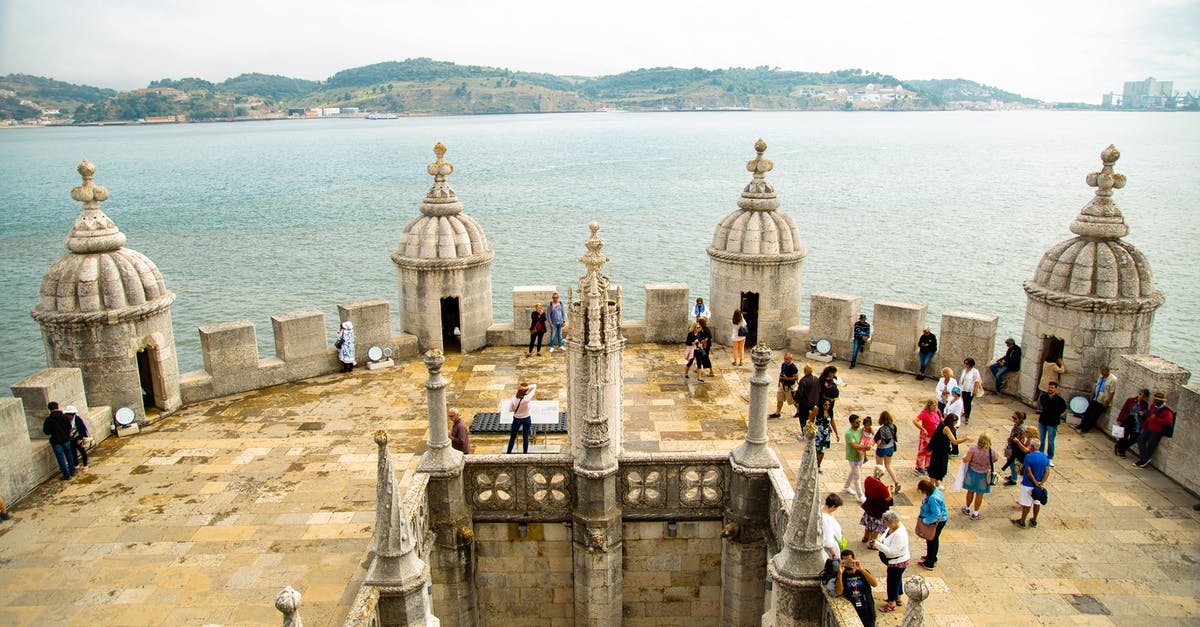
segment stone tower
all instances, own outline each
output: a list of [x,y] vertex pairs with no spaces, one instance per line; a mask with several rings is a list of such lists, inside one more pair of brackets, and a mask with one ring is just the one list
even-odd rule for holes
[[443,159],[447,148],[438,142],[433,149],[437,160],[426,168],[435,180],[420,205],[421,216],[409,223],[400,238],[398,250],[390,257],[398,269],[402,331],[416,335],[421,353],[433,348],[452,352],[459,351],[468,352],[485,346],[487,330],[492,321],[492,296],[491,267],[494,251],[488,246],[483,230],[477,221],[461,212],[464,206],[446,180],[455,168]]
[[779,210],[780,202],[772,185],[765,180],[765,174],[773,169],[773,162],[763,156],[768,145],[760,138],[755,144],[756,158],[748,162],[746,168],[754,175],[736,203],[739,208],[722,219],[707,250],[710,260],[709,306],[711,313],[709,324],[717,343],[730,344],[731,317],[735,309],[743,309],[749,329],[748,348],[761,341],[772,346],[787,346],[787,328],[800,323],[802,264],[807,252],[801,241],[797,226],[788,214]]
[[56,259],[43,276],[39,302],[31,313],[41,328],[48,367],[81,368],[88,400],[91,405],[133,408],[140,422],[145,422],[147,407],[171,412],[181,405],[179,378],[170,311],[174,298],[154,263],[142,254],[124,247],[126,237],[99,207],[109,197],[106,188],[94,185],[95,166],[86,160],[77,166],[83,184],[72,189],[70,197],[83,203],[83,209],[66,240],[67,253]]
[[1021,344],[1023,351],[1019,388],[1025,398],[1032,398],[1036,392],[1042,363],[1061,354],[1065,368],[1061,381],[1062,396],[1090,395],[1100,366],[1118,367],[1120,354],[1147,353],[1155,310],[1165,301],[1162,293],[1154,289],[1152,273],[1146,257],[1132,245],[1120,239],[1129,232],[1121,211],[1113,199],[1113,190],[1123,188],[1127,177],[1112,170],[1121,153],[1111,145],[1101,153],[1102,170],[1087,175],[1086,184],[1096,188],[1095,195],[1082,209],[1069,228],[1077,237],[1056,244],[1044,254],[1032,279],[1024,283],[1027,305]]
[[570,311],[565,336],[568,366],[569,398],[569,431],[578,492],[572,519],[575,619],[581,624],[600,626],[620,625],[622,617],[622,585],[623,543],[621,510],[617,495],[617,456],[621,454],[622,422],[622,352],[625,342],[620,330],[620,293],[614,299],[609,296],[609,278],[600,271],[608,259],[601,251],[603,242],[598,235],[600,224],[591,222],[586,255],[580,258],[587,268],[586,274],[580,279],[578,301],[568,297]]

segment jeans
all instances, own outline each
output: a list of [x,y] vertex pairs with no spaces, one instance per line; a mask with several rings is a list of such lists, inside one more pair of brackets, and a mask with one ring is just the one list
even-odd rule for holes
[[1013,482],[1018,482],[1020,478],[1020,475],[1023,470],[1023,462],[1014,459],[1010,465],[1010,477]]
[[1002,390],[1004,381],[1003,376],[1009,371],[1009,367],[994,363],[989,366],[989,368],[995,379],[995,383],[996,391],[999,392]]
[[928,353],[919,353],[920,363],[920,368],[919,373],[924,374],[928,366],[931,362],[935,354],[933,351]]
[[507,448],[506,453],[511,453],[513,448],[518,431],[521,430],[523,441],[523,453],[528,453],[528,444],[531,428],[531,417],[514,418],[510,432],[510,437]]
[[75,473],[75,464],[70,442],[59,444],[50,444],[53,450],[58,464],[62,474],[63,479],[70,479]]
[[853,341],[853,345],[852,356],[850,362],[850,367],[855,367],[858,354],[860,350],[861,350],[865,343],[863,339],[856,337]]
[[973,399],[973,393],[963,391],[962,398],[964,407],[963,423],[966,424],[969,420],[971,415]]
[[927,540],[927,554],[924,560],[925,565],[929,567],[935,566],[937,559],[940,543],[940,536],[948,520],[942,520],[937,525],[935,535],[932,540]]
[[896,602],[903,593],[903,584],[902,579],[905,568],[901,568],[889,565],[886,567],[887,573],[886,587],[887,595],[886,600],[890,602]]
[[551,329],[551,335],[549,345],[552,348],[562,349],[563,347],[562,331],[563,323],[553,323]]
[[72,452],[72,459],[75,463],[76,466],[88,467],[88,455],[82,438],[76,438],[71,441],[70,445]]
[[1148,464],[1152,457],[1162,437],[1162,432],[1153,432],[1148,429],[1144,429],[1140,436],[1138,441],[1139,455],[1139,464],[1144,465]]
[[1055,447],[1054,443],[1058,428],[1058,426],[1050,426],[1039,423],[1038,428],[1040,440],[1041,439],[1039,451],[1045,453],[1051,461],[1054,457]]

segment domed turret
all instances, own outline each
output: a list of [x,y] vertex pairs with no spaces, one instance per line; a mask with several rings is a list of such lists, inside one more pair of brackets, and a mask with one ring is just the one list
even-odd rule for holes
[[477,221],[462,212],[464,206],[446,180],[455,167],[443,159],[447,147],[439,142],[434,147],[436,160],[426,168],[435,179],[420,205],[421,215],[407,225],[400,237],[398,249],[391,257],[399,271],[399,290],[403,331],[417,335],[420,352],[436,347],[449,351],[470,351],[486,345],[486,332],[492,321],[491,288],[491,262],[495,253],[488,245],[482,228]]
[[799,323],[800,312],[802,263],[807,253],[793,218],[779,209],[781,203],[765,175],[773,169],[773,162],[763,156],[768,145],[760,138],[755,144],[756,158],[747,163],[746,168],[753,176],[737,200],[738,209],[729,214],[718,224],[707,252],[710,258],[709,306],[712,316],[709,322],[717,341],[728,344],[731,340],[731,315],[736,308],[742,310],[749,328],[748,347],[762,341],[771,346],[786,345],[787,329]]
[[1056,244],[1043,255],[1031,280],[1025,282],[1027,305],[1023,342],[1021,389],[1031,397],[1036,389],[1042,364],[1061,355],[1066,369],[1061,381],[1064,394],[1089,394],[1100,366],[1117,367],[1119,354],[1147,352],[1154,312],[1164,301],[1163,294],[1155,289],[1149,262],[1139,250],[1121,238],[1130,232],[1122,213],[1113,199],[1113,190],[1125,187],[1127,177],[1112,170],[1121,153],[1112,145],[1101,152],[1102,170],[1087,175],[1086,183],[1097,190],[1069,227],[1078,236]]
[[84,205],[66,240],[67,253],[59,257],[43,275],[39,303],[30,314],[41,324],[49,367],[81,367],[90,404],[132,408],[143,419],[147,405],[170,411],[180,406],[179,378],[169,309],[174,300],[155,264],[141,253],[124,247],[126,237],[100,208],[100,202],[108,200],[108,189],[94,184],[95,165],[85,160],[77,168],[84,182],[71,190],[71,197]]

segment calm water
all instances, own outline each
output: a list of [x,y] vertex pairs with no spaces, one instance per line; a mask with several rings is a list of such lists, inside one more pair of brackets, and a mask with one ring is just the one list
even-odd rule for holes
[[481,222],[496,253],[493,278],[496,321],[511,320],[511,287],[553,283],[561,290],[578,277],[588,221],[601,221],[609,274],[625,288],[627,318],[642,318],[644,282],[685,281],[696,295],[708,295],[708,244],[718,220],[735,208],[756,138],[765,138],[776,169],[769,174],[810,251],[804,266],[804,320],[811,291],[833,290],[862,294],[866,313],[877,299],[926,302],[934,325],[944,309],[964,309],[998,314],[1000,338],[1020,335],[1025,298],[1021,285],[1050,244],[1072,237],[1067,226],[1092,195],[1083,178],[1100,167],[1099,151],[1114,142],[1124,155],[1116,168],[1130,179],[1116,197],[1133,231],[1127,238],[1148,255],[1167,302],[1157,313],[1152,352],[1194,369],[1200,362],[1200,348],[1192,339],[1200,308],[1196,207],[1200,206],[1200,115],[1070,112],[855,114],[823,113],[578,114],[418,118],[387,121],[325,120],[139,127],[24,129],[0,131],[0,295],[0,384],[7,386],[45,365],[38,327],[31,317],[42,273],[59,254],[80,205],[68,197],[83,156],[97,164],[97,182],[111,190],[104,209],[128,236],[127,245],[155,260],[177,298],[172,310],[182,372],[201,368],[197,326],[245,318],[255,323],[263,356],[273,355],[271,314],[319,307],[333,326],[338,302],[377,296],[396,302],[396,270],[389,258],[429,185],[433,143],[443,141],[456,170],[450,179],[470,214]]

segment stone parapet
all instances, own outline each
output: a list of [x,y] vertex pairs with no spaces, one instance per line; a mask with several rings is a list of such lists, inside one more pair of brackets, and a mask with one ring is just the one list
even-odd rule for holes
[[1200,386],[1188,385],[1190,372],[1174,363],[1152,355],[1123,355],[1115,369],[1117,385],[1112,408],[1101,416],[1096,428],[1111,437],[1111,426],[1125,399],[1135,396],[1138,390],[1163,391],[1167,397],[1167,405],[1174,410],[1176,422],[1174,438],[1162,438],[1152,460],[1152,466],[1194,493],[1200,493],[1200,431],[1196,430],[1200,408]]
[[689,322],[688,311],[688,285],[684,283],[645,283],[645,341],[655,343],[682,343],[686,335]]
[[[513,328],[510,343],[514,345],[527,345],[529,341],[529,329],[532,312],[537,304],[544,305],[550,301],[551,295],[556,291],[556,287],[552,285],[540,285],[538,286],[517,286],[512,289]],[[550,333],[548,325],[544,342],[549,340]],[[560,301],[566,302],[565,295],[560,294]]]
[[832,352],[840,358],[848,360],[852,351],[853,325],[861,308],[862,296],[833,292],[815,292],[811,295],[810,328],[811,339],[827,339],[832,343]]
[[874,306],[871,339],[867,350],[860,353],[858,360],[862,363],[877,367],[900,372],[916,372],[919,368],[919,359],[917,351],[917,342],[925,325],[927,310],[927,305],[893,301],[877,301]]
[[[61,408],[74,405],[84,418],[90,432],[99,430],[89,417],[81,370],[77,368],[49,368],[28,376],[10,387],[13,395],[21,401],[29,439],[35,441],[46,439],[42,430],[44,419],[49,413],[47,407],[50,401],[58,402]],[[93,433],[94,437],[101,439],[108,433],[108,425],[104,425],[104,433]]]
[[986,368],[993,362],[998,316],[955,310],[942,313],[938,339],[938,349],[927,375],[936,378],[941,368],[948,367],[958,376],[965,358],[970,357],[974,359],[983,379],[985,389],[995,391],[993,378]]
[[368,360],[367,352],[371,346],[391,347],[393,335],[389,302],[383,299],[370,299],[338,304],[340,322],[350,321],[354,324],[355,346],[355,365],[365,364]]

